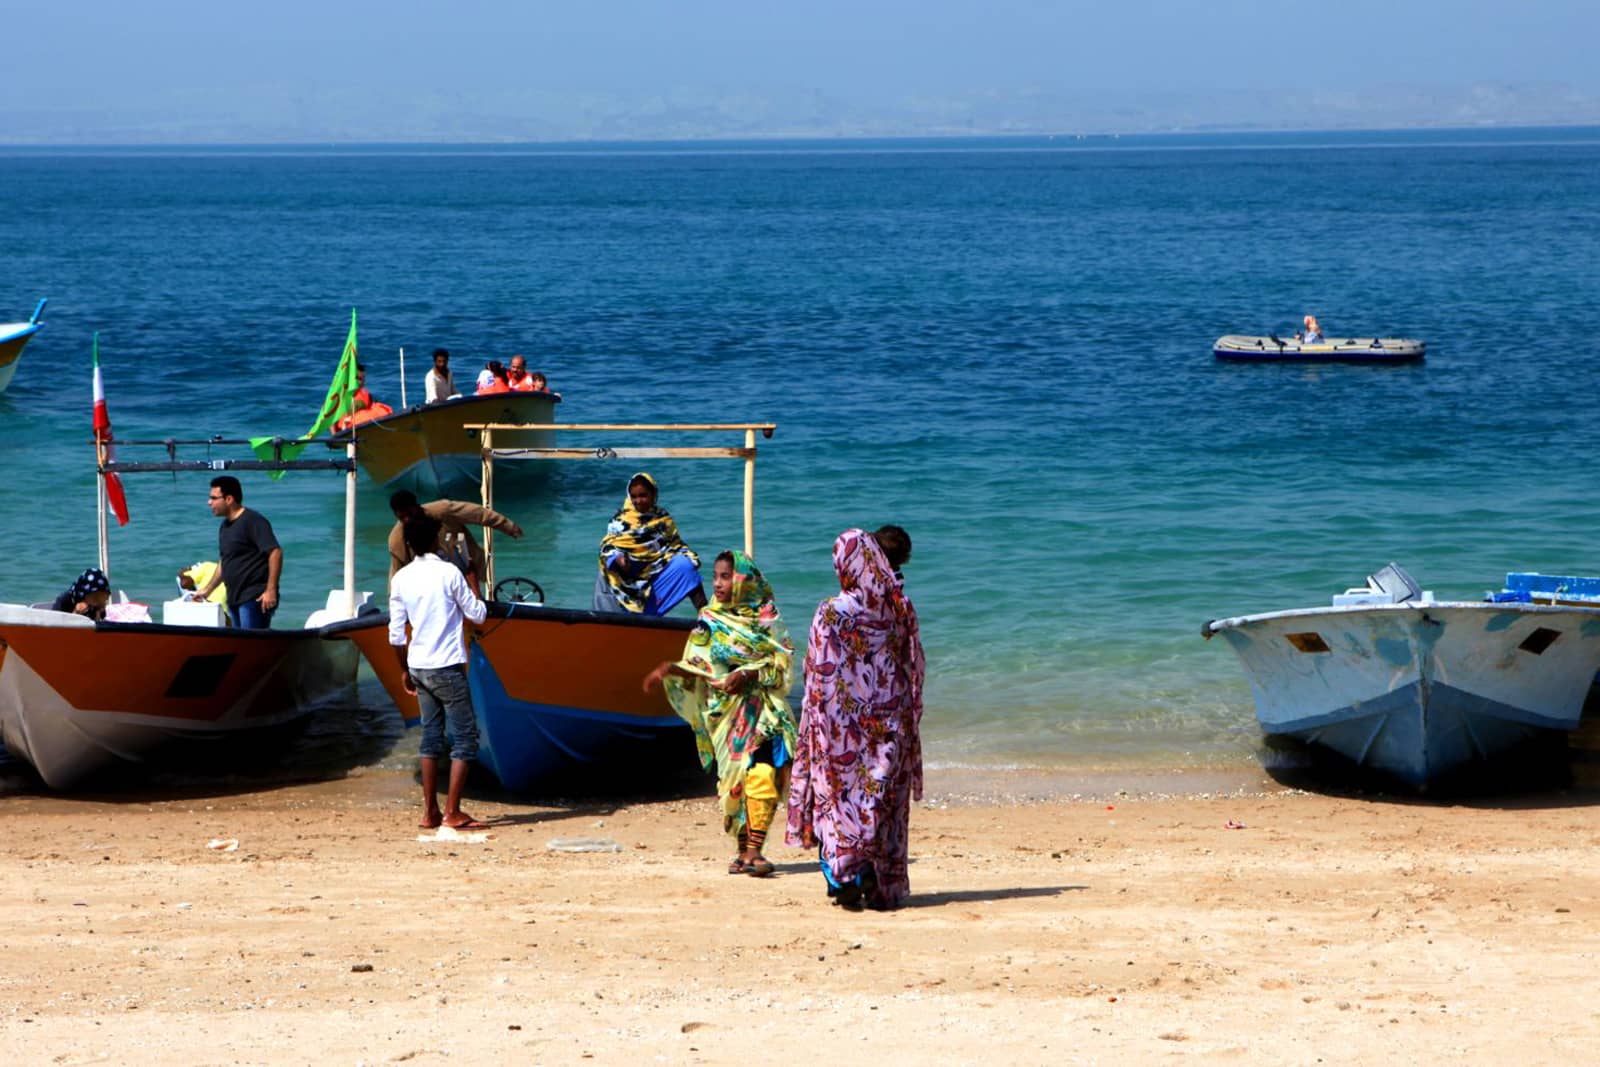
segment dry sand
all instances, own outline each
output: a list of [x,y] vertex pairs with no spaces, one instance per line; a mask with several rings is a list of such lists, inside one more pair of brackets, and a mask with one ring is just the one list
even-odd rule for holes
[[[898,913],[849,913],[829,905],[810,857],[774,844],[775,878],[725,875],[731,850],[718,833],[712,799],[547,806],[478,802],[471,809],[496,824],[485,843],[419,844],[412,780],[397,771],[367,771],[339,781],[180,801],[6,797],[0,863],[0,1047],[9,1063],[944,1063],[1147,1062],[1322,1063],[1589,1062],[1600,1039],[1600,868],[1593,791],[1467,805],[1311,795],[1257,782],[1222,794],[1021,797],[1062,783],[979,783],[936,774],[913,818],[913,900]],[[551,852],[550,840],[611,838],[619,852]],[[236,852],[207,849],[218,838],[238,839]]]

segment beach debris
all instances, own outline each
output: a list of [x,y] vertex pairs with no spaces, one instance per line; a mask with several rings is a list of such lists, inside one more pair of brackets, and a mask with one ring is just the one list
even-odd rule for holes
[[595,852],[622,852],[620,844],[611,838],[582,837],[580,838],[552,839],[547,844],[548,851],[576,853]]
[[225,852],[229,852],[236,851],[240,845],[240,840],[232,838],[225,839],[219,838],[215,838],[207,842],[206,847],[211,850]]
[[1245,824],[1229,819],[1224,824],[1225,829],[1232,830],[1241,830],[1246,828]]
[[368,973],[374,970],[373,964],[369,963],[358,963],[351,966],[351,973]]
[[483,843],[489,839],[489,834],[485,832],[466,832],[447,826],[440,825],[432,834],[419,834],[416,839],[419,843],[448,843],[452,844],[467,843]]

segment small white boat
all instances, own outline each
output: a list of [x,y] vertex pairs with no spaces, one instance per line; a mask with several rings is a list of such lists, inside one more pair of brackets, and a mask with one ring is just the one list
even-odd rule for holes
[[4,392],[9,385],[19,365],[23,348],[45,323],[38,320],[48,300],[41,299],[32,316],[27,322],[15,323],[0,323],[0,393]]
[[1213,353],[1217,360],[1244,362],[1338,362],[1390,364],[1423,361],[1426,350],[1425,342],[1410,339],[1369,337],[1351,338],[1327,338],[1313,343],[1291,338],[1284,339],[1270,334],[1265,336],[1243,335],[1226,335],[1214,342]]
[[1333,606],[1271,612],[1207,621],[1202,636],[1222,635],[1240,659],[1252,691],[1260,725],[1267,735],[1287,735],[1331,750],[1363,766],[1420,789],[1541,735],[1576,730],[1592,680],[1600,668],[1600,607],[1523,602],[1438,602],[1392,563],[1368,579],[1368,584],[1335,597]]

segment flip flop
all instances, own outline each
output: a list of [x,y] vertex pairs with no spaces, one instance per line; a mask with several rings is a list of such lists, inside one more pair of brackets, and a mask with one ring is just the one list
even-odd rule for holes
[[737,875],[750,873],[750,867],[743,862],[741,858],[735,857],[727,869],[727,873],[731,875]]
[[443,826],[458,832],[467,831],[480,831],[490,829],[490,824],[476,819],[470,818],[463,822],[456,824],[442,823]]
[[763,857],[759,857],[753,861],[743,864],[744,872],[755,877],[769,877],[775,872],[775,866]]

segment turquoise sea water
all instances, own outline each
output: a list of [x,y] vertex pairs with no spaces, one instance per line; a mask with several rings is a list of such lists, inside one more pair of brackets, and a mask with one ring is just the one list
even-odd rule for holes
[[[1440,596],[1479,596],[1512,569],[1596,572],[1594,310],[1600,296],[1600,129],[1494,132],[452,149],[0,150],[0,319],[22,318],[48,295],[47,321],[0,407],[0,600],[47,600],[95,557],[89,397],[91,336],[98,330],[111,414],[121,439],[302,432],[312,421],[356,307],[362,351],[377,398],[397,403],[401,346],[415,387],[433,346],[452,350],[459,379],[517,351],[549,374],[569,421],[777,421],[758,463],[757,552],[797,636],[832,585],[830,542],[846,526],[901,522],[917,543],[907,582],[923,618],[930,663],[927,751],[936,764],[1211,766],[1249,761],[1258,741],[1248,690],[1229,650],[1198,637],[1208,617],[1319,603],[1393,558]],[[499,571],[536,577],[558,604],[586,605],[597,539],[632,469],[612,462],[563,465],[503,505],[530,533],[503,553]],[[151,603],[171,595],[173,571],[216,550],[203,475],[129,477],[133,524],[111,534],[116,583]],[[288,551],[283,623],[301,620],[339,581],[342,492],[336,475],[245,476],[248,501],[272,519]],[[1421,337],[1431,345],[1425,365],[1393,368],[1217,365],[1209,345],[1221,333],[1287,333],[1309,311],[1333,334]],[[652,467],[688,541],[707,554],[741,539],[739,466],[665,461]],[[361,587],[383,590],[385,495],[362,482]]]

